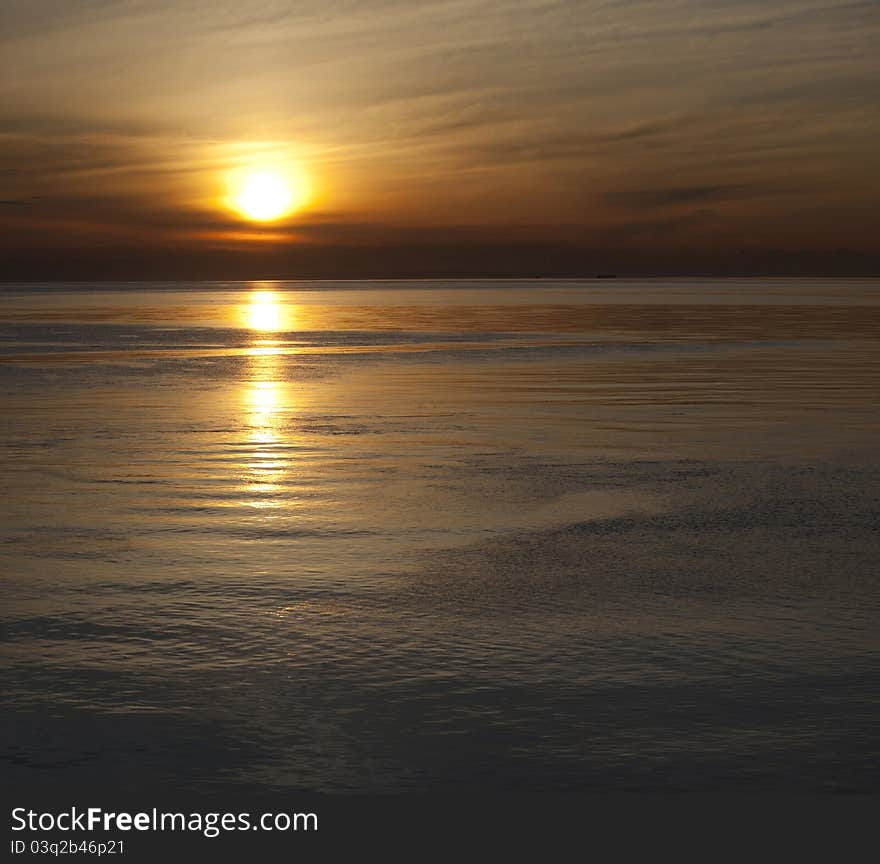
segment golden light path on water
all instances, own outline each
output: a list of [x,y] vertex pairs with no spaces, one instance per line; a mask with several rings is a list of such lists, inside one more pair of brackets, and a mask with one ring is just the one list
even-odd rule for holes
[[[294,307],[284,303],[280,295],[275,291],[264,289],[257,289],[251,293],[248,304],[243,308],[243,317],[247,326],[252,330],[263,333],[275,333],[294,329],[295,325]],[[255,347],[261,347],[258,343]]]
[[283,350],[284,339],[271,338],[277,333],[290,330],[295,322],[294,308],[284,302],[278,293],[270,290],[258,289],[253,291],[242,311],[244,322],[255,334],[249,348],[249,377],[243,398],[249,442],[248,480],[244,490],[250,497],[249,504],[257,508],[279,508],[284,503],[278,494],[290,469],[290,443],[285,432],[285,421],[293,407],[290,395],[290,389],[282,378],[280,360]]
[[0,387],[4,433],[0,454],[0,540],[3,549],[5,692],[19,718],[16,757],[3,768],[11,783],[67,785],[77,765],[88,782],[112,789],[123,763],[152,788],[279,790],[404,794],[432,788],[562,789],[652,791],[659,776],[694,792],[719,785],[864,792],[880,779],[865,757],[877,738],[867,707],[876,703],[877,535],[880,488],[880,296],[873,285],[792,280],[713,283],[656,280],[608,285],[381,283],[351,287],[268,281],[200,286],[30,286],[0,292]]

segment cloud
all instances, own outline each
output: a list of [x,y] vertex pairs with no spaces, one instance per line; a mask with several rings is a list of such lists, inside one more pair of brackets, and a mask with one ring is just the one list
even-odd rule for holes
[[871,251],[878,242],[865,226],[880,173],[876,148],[880,119],[872,108],[880,67],[876,1],[788,0],[527,0],[432,0],[421,4],[398,0],[258,0],[245,4],[231,0],[39,0],[6,0],[0,7],[0,151],[1,247],[89,248],[120,241],[145,250],[172,243],[198,251],[239,228],[207,201],[205,191],[223,169],[223,147],[255,139],[288,142],[325,173],[328,214],[304,213],[297,229],[300,245],[365,249],[430,247],[432,242],[502,249],[504,235],[525,246],[580,232],[590,241],[638,245],[649,237],[697,255],[700,243],[738,244],[758,237],[785,247],[850,243]]
[[753,197],[767,194],[767,190],[762,190],[741,186],[730,186],[716,185],[702,186],[698,185],[647,189],[632,189],[606,193],[602,198],[610,204],[636,210],[649,209],[657,209],[684,204],[701,204]]

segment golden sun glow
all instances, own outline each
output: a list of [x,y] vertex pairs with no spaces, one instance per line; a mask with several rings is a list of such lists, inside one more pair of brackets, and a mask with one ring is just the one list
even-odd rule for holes
[[309,185],[303,172],[293,165],[280,166],[262,166],[239,168],[228,177],[228,195],[226,201],[227,206],[243,218],[256,222],[275,222],[301,209],[310,199]]
[[237,207],[244,216],[255,221],[273,221],[290,212],[294,193],[285,177],[273,172],[256,172],[247,176],[236,198]]

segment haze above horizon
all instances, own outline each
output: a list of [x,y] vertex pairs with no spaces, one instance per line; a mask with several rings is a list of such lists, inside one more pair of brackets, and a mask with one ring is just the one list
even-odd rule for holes
[[756,0],[609,3],[604,0],[507,2],[374,0],[234,3],[223,0],[164,0],[146,5],[132,0],[6,0],[0,16],[0,279],[216,279],[565,276],[683,274],[880,274],[880,247],[874,222],[880,169],[877,152],[880,15],[875,2],[781,0],[770,7]]

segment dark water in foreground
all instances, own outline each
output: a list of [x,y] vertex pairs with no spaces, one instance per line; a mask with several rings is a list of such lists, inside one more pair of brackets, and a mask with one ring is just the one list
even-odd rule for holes
[[540,789],[880,789],[878,752],[880,479],[880,283],[801,281],[758,282],[289,283],[0,287],[0,533],[4,774],[9,782],[75,782],[86,787],[359,791],[493,787]]

